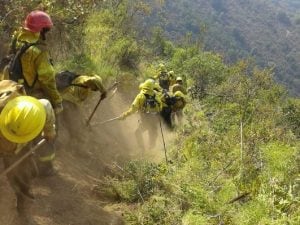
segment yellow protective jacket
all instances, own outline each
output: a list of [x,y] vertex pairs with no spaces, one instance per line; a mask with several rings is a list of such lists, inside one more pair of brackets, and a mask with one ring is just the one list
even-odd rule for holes
[[[159,97],[155,91],[145,90],[142,89],[138,95],[136,97],[133,102],[131,106],[127,111],[122,114],[122,118],[124,118],[136,112],[147,113],[156,114],[154,113],[159,113],[162,109],[162,103]],[[146,95],[153,96],[154,96],[156,103],[157,103],[154,108],[153,108],[146,104],[146,99],[147,99]]]
[[[43,135],[46,136],[51,136],[51,137],[55,136],[56,132],[55,127],[55,117],[53,109],[49,101],[45,99],[40,99],[39,101],[44,105],[46,112],[46,121],[45,125],[43,129]],[[19,153],[28,143],[23,144],[19,144],[8,141],[0,132],[0,157]]]
[[[49,53],[47,50],[46,44],[40,38],[40,33],[33,33],[24,29],[22,29],[15,32],[13,36],[12,43],[16,43],[11,45],[17,49],[21,48],[25,42],[30,43],[36,43],[36,44],[28,48],[21,58],[22,68],[24,77],[29,86],[33,85],[32,89],[29,94],[36,97],[41,97],[42,92],[45,98],[46,96],[54,106],[61,103],[62,99],[56,87],[55,76],[54,69],[51,63]],[[6,68],[4,72],[4,79],[9,79],[8,69]]]
[[187,94],[187,90],[185,89],[183,85],[176,83],[178,84],[174,84],[171,88],[172,93],[174,93],[178,91],[179,91],[186,95]]
[[186,97],[183,97],[175,96],[176,100],[174,105],[172,105],[172,112],[175,112],[183,110],[183,109],[186,105],[187,101]]
[[68,87],[62,91],[62,96],[64,100],[74,103],[74,104],[78,105],[88,98],[88,97],[92,91],[99,91],[102,93],[106,92],[106,91],[102,83],[102,79],[99,76],[95,75],[90,76],[86,75],[81,75],[79,76],[73,80],[72,85]]

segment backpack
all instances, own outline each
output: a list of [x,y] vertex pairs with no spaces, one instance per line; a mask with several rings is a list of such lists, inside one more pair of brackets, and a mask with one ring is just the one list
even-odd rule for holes
[[[19,96],[22,96],[26,95],[25,91],[24,86],[15,82],[11,80],[4,80],[0,81],[0,113],[8,102],[13,99]],[[4,137],[0,131],[0,158],[3,157],[12,156],[16,154],[16,152],[21,150],[24,145],[21,145],[19,143],[17,147],[16,145],[18,144],[11,142]]]
[[24,86],[17,83],[13,81],[9,80],[3,80],[1,81],[0,82],[0,112],[1,112],[5,105],[12,99],[19,96],[26,95],[25,91]]
[[9,79],[15,81],[15,82],[23,84],[26,89],[31,88],[34,86],[37,80],[37,75],[36,78],[34,80],[33,84],[30,86],[27,82],[23,75],[23,72],[21,60],[22,55],[32,46],[37,44],[35,43],[29,43],[25,42],[23,46],[19,49],[14,51],[16,53],[10,56],[10,60],[8,66]]
[[144,94],[144,95],[146,98],[146,99],[143,106],[145,112],[156,112],[157,107],[158,103],[157,99],[156,101],[155,95]]
[[163,91],[163,97],[165,103],[167,104],[165,105],[172,106],[176,103],[176,97],[174,96],[170,96],[168,92],[167,91]]
[[167,72],[161,72],[159,76],[159,83],[160,87],[162,87],[164,89],[168,90],[169,88],[170,83],[169,79],[168,74]]
[[86,86],[77,84],[72,84],[72,83],[76,78],[81,76],[67,70],[65,71],[59,72],[55,77],[56,81],[56,85],[58,90],[61,91],[68,87],[73,85],[74,86],[78,86],[87,88]]
[[159,76],[159,80],[169,80],[169,77],[167,72],[163,71],[161,72],[160,72]]

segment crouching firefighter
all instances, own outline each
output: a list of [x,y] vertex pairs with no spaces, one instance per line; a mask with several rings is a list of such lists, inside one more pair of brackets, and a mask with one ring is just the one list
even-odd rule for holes
[[91,94],[93,92],[99,91],[103,100],[106,96],[107,92],[103,85],[101,77],[95,74],[89,75],[82,74],[80,75],[73,72],[67,71],[63,71],[56,74],[56,81],[57,87],[62,96],[64,101],[67,101],[75,105],[80,106]]
[[84,116],[83,105],[93,93],[99,92],[101,101],[106,98],[107,92],[103,85],[101,77],[95,74],[90,75],[86,75],[82,74],[80,75],[73,72],[67,71],[63,71],[56,74],[56,79],[57,87],[61,94],[63,99],[64,107],[65,108],[62,114],[62,122],[67,129],[70,136],[70,141],[74,143],[75,138],[79,142],[84,142],[82,135],[77,129],[83,129],[86,125],[84,119],[83,121]]
[[[0,84],[0,157],[3,159],[5,170],[1,175],[6,174],[9,182],[15,193],[17,198],[17,208],[20,213],[24,212],[24,202],[26,197],[33,198],[33,196],[30,192],[30,185],[31,181],[39,172],[39,164],[50,161],[46,160],[42,160],[49,156],[53,159],[53,154],[47,156],[47,145],[46,148],[46,153],[44,146],[37,150],[37,155],[30,154],[20,162],[16,164],[23,156],[27,155],[37,140],[43,138],[49,143],[54,139],[56,134],[55,129],[55,118],[53,109],[49,101],[45,99],[37,99],[26,95],[23,86],[9,80],[3,80]],[[49,164],[48,165],[41,167],[49,169]],[[52,164],[50,164],[50,168],[52,168]]]
[[148,131],[149,139],[149,145],[150,149],[154,148],[158,134],[159,118],[159,113],[162,107],[162,104],[157,94],[154,90],[155,83],[153,79],[148,79],[143,83],[139,86],[140,92],[136,97],[133,102],[130,108],[125,112],[121,114],[120,119],[124,119],[128,116],[136,112],[140,112],[140,118],[138,127],[135,132],[136,139],[138,144],[142,150],[145,150],[145,147],[142,135],[145,131]]

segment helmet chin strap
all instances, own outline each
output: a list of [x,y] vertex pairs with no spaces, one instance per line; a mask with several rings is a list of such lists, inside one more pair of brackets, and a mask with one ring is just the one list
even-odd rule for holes
[[46,40],[46,33],[51,30],[48,28],[43,28],[40,33],[41,38],[42,40]]

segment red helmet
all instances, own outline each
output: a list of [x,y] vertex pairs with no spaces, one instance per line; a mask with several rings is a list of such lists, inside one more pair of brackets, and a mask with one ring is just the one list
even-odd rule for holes
[[48,28],[50,29],[53,25],[53,23],[49,15],[46,13],[42,11],[37,10],[35,11],[31,11],[33,12],[29,13],[24,22],[24,28],[32,32],[39,32],[44,28]]

